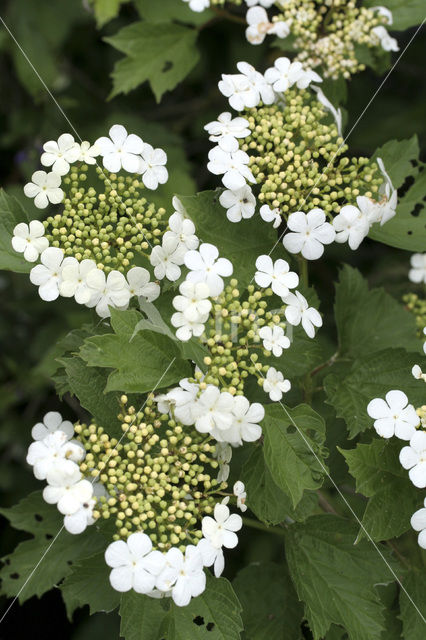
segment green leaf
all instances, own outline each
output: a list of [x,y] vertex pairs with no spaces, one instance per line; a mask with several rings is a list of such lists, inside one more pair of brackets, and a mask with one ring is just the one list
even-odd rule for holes
[[274,481],[264,459],[263,447],[255,446],[242,469],[241,477],[246,486],[248,498],[247,505],[256,517],[267,524],[277,524],[289,518],[298,521],[303,521],[315,510],[317,503],[316,493],[305,492],[295,510],[288,495],[281,490]]
[[[378,541],[396,538],[410,529],[410,519],[418,504],[418,492],[409,480],[406,470],[402,468],[398,458],[402,446],[400,442],[375,439],[369,444],[358,444],[356,448],[351,450],[340,450],[348,465],[350,473],[356,480],[356,491],[370,498],[362,519],[363,526],[373,540]],[[362,527],[359,532],[358,539],[368,536]],[[398,507],[395,508],[395,496],[398,496]]]
[[354,543],[357,533],[357,525],[333,515],[320,515],[309,518],[305,524],[294,524],[288,531],[286,543],[286,555],[290,572],[299,597],[305,604],[305,614],[315,640],[322,638],[332,623],[344,626],[352,640],[379,640],[384,622],[383,607],[373,586],[393,581],[393,577],[387,565],[370,543],[363,540],[356,547]]
[[112,75],[114,85],[111,98],[121,93],[127,93],[148,80],[158,102],[166,91],[174,89],[189,73],[198,61],[199,54],[195,45],[197,37],[197,30],[185,26],[167,23],[151,24],[147,22],[136,22],[123,28],[114,36],[106,38],[104,40],[127,56],[118,61],[115,66]]
[[115,333],[99,336],[87,339],[80,351],[81,358],[90,366],[111,368],[115,370],[109,375],[105,392],[117,390],[128,392],[143,393],[168,386],[191,374],[191,368],[188,362],[181,358],[178,344],[166,336],[152,331],[140,331],[135,334],[135,329],[141,318],[141,314],[134,310],[122,311],[112,309],[111,314],[111,324]]
[[305,489],[317,489],[322,483],[323,475],[326,470],[324,461],[325,455],[324,443],[325,439],[325,423],[321,416],[308,406],[303,404],[293,408],[286,407],[280,403],[265,406],[265,418],[263,422],[264,440],[264,452],[265,460],[274,481],[291,498],[293,507],[299,503]]
[[126,640],[160,640],[160,630],[166,618],[168,602],[151,598],[142,594],[138,594],[132,590],[122,595],[119,613],[121,618],[120,635]]
[[13,230],[16,225],[21,222],[28,222],[28,218],[26,213],[19,203],[17,199],[8,195],[3,189],[0,189],[0,269],[8,270],[21,273],[29,273],[34,264],[28,262],[18,253],[14,251],[11,242],[13,235]]
[[233,581],[233,585],[243,609],[242,616],[243,620],[245,637],[249,640],[298,640],[301,636],[301,626],[303,615],[303,606],[299,602],[285,565],[280,565],[272,563],[250,565],[241,570]]
[[404,586],[405,590],[400,590],[400,615],[403,626],[403,638],[411,640],[424,640],[425,630],[426,608],[426,577],[423,566],[419,571],[408,573],[404,580]]
[[206,22],[216,15],[210,10],[205,10],[202,12],[195,12],[190,9],[188,4],[174,0],[161,0],[161,3],[154,0],[134,0],[134,3],[141,17],[149,22],[154,23],[169,22],[172,20],[178,20],[185,23],[197,25]]
[[[265,253],[269,254],[277,239],[269,225],[259,225],[258,220],[254,217],[248,220],[243,220],[236,224],[227,220],[225,209],[220,205],[219,200],[220,191],[205,191],[193,196],[178,196],[185,208],[188,215],[193,221],[196,227],[197,234],[203,242],[211,243],[217,246],[221,256],[230,259],[234,267],[233,277],[238,279],[240,289],[243,290],[252,280],[256,271],[255,262],[258,256]],[[220,225],[220,234],[218,234],[218,225]]]
[[111,586],[109,580],[110,569],[105,562],[104,552],[100,552],[79,562],[72,566],[71,572],[60,586],[67,610],[68,617],[72,620],[72,615],[76,608],[88,605],[90,614],[98,612],[110,612],[120,605],[120,593],[114,590]]
[[400,304],[382,289],[368,289],[368,285],[359,272],[348,265],[344,265],[340,273],[340,278],[336,288],[335,314],[339,340],[339,350],[340,356],[349,357],[360,357],[396,345],[402,345],[407,349],[416,350],[419,346],[416,330],[415,318]]
[[92,0],[92,3],[95,15],[98,28],[100,28],[112,19],[118,15],[121,5],[129,0]]
[[42,491],[35,491],[22,500],[16,505],[10,508],[0,508],[0,514],[8,519],[12,527],[29,533],[41,535],[42,534],[54,535],[61,527],[63,523],[63,518],[57,509],[46,503],[42,496]]
[[385,167],[392,181],[394,187],[398,189],[403,185],[408,176],[412,176],[416,174],[417,170],[413,163],[417,161],[420,153],[418,139],[417,135],[413,135],[411,138],[403,140],[392,140],[387,142],[375,151],[372,159],[376,159],[379,157],[383,160]]
[[[424,0],[386,0],[382,3],[393,12],[393,24],[388,28],[391,30],[402,31],[412,26],[421,24],[425,16],[425,7]],[[367,0],[365,3],[366,6],[377,6],[376,0]]]
[[345,420],[351,438],[364,431],[373,427],[373,420],[367,415],[367,406],[371,399],[378,397],[384,398],[387,392],[393,389],[400,389],[406,393],[410,403],[417,407],[424,403],[424,390],[417,380],[412,377],[411,370],[416,363],[422,366],[423,357],[414,353],[408,353],[402,349],[387,349],[376,353],[372,353],[356,360],[346,376],[331,374],[325,378],[324,385],[329,403],[335,408],[337,416]]

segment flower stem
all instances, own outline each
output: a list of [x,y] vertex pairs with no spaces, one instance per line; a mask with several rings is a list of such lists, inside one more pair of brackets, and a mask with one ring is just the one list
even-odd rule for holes
[[270,533],[277,535],[284,536],[285,534],[285,530],[279,527],[273,526],[268,526],[255,519],[247,517],[243,517],[243,524],[250,527]]

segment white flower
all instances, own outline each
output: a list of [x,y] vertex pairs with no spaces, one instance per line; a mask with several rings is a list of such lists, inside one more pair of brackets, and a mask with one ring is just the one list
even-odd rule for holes
[[398,41],[394,38],[392,38],[384,26],[377,26],[372,29],[372,32],[376,37],[380,43],[380,44],[385,51],[399,51]]
[[244,483],[241,481],[237,481],[233,487],[233,492],[237,499],[237,507],[243,512],[247,511],[247,507],[245,503],[247,496]]
[[374,427],[379,435],[385,438],[389,438],[394,435],[403,440],[409,440],[415,434],[415,427],[420,424],[420,419],[412,405],[408,403],[408,399],[405,393],[399,390],[391,390],[386,395],[386,401],[380,398],[376,398],[370,401],[367,407],[367,411],[370,417],[375,420]]
[[264,204],[260,209],[260,214],[263,220],[267,222],[273,222],[273,228],[278,228],[281,222],[281,217],[278,208],[271,209],[268,205]]
[[83,504],[88,502],[92,498],[93,492],[93,484],[86,479],[82,479],[82,475],[77,465],[73,464],[73,468],[69,467],[53,468],[48,472],[46,477],[48,484],[43,491],[43,499],[50,504],[56,504],[59,511],[64,515],[71,515],[79,511]]
[[235,396],[232,408],[232,423],[229,429],[219,426],[212,429],[211,433],[216,440],[231,443],[236,446],[241,446],[243,442],[253,442],[259,439],[262,433],[262,429],[259,424],[263,419],[265,414],[263,406],[259,403],[254,403],[250,404],[249,400],[243,396]]
[[16,225],[13,231],[12,246],[16,252],[24,254],[24,259],[30,262],[34,262],[38,259],[40,254],[49,246],[48,240],[45,236],[45,229],[43,223],[37,220],[29,221],[29,225],[25,223],[20,223]]
[[154,266],[154,274],[156,278],[160,280],[165,277],[171,281],[175,281],[181,276],[181,270],[179,266],[183,263],[183,254],[181,245],[177,237],[163,237],[162,244],[154,246],[150,258],[151,265]]
[[291,271],[287,261],[280,259],[273,262],[270,256],[266,255],[260,255],[256,261],[257,270],[254,277],[256,283],[263,288],[271,287],[273,292],[279,296],[287,296],[290,288],[296,287],[299,283],[299,278],[297,274]]
[[64,421],[60,413],[52,411],[45,414],[42,423],[38,423],[32,428],[31,435],[34,440],[39,441],[50,435],[56,431],[60,431],[66,434],[68,440],[74,435],[74,425],[69,421]]
[[61,281],[59,287],[59,292],[62,297],[74,297],[78,304],[87,304],[90,300],[92,293],[87,283],[87,276],[90,271],[97,268],[96,264],[93,260],[85,259],[80,262],[76,259],[72,257],[67,257],[62,261]]
[[189,219],[184,217],[181,213],[177,211],[171,215],[168,222],[170,229],[164,234],[164,238],[170,238],[177,239],[180,244],[188,250],[195,250],[199,244],[199,240],[195,233],[196,229],[194,223]]
[[265,392],[269,394],[270,399],[275,402],[281,400],[283,393],[286,393],[290,390],[291,386],[290,382],[284,378],[283,374],[279,371],[278,371],[273,367],[269,367],[265,378],[263,384],[263,388]]
[[96,164],[96,158],[99,154],[99,150],[96,145],[91,145],[91,143],[87,141],[83,141],[80,145],[80,154],[78,160],[87,164],[90,165]]
[[78,468],[73,462],[80,462],[84,456],[84,449],[78,444],[74,442],[69,442],[68,436],[65,432],[58,430],[48,435],[42,440],[37,440],[31,444],[28,450],[26,461],[32,466],[35,477],[40,480],[46,479],[49,472],[56,468]]
[[203,11],[210,6],[210,0],[182,0],[185,2],[189,3],[189,7],[192,11],[197,12],[201,12]]
[[59,174],[52,172],[47,173],[40,170],[33,173],[31,178],[32,182],[27,183],[24,187],[24,193],[27,197],[34,198],[34,204],[37,208],[42,209],[46,208],[49,203],[58,204],[63,200],[64,194],[63,190],[60,187],[61,181],[61,177]]
[[143,182],[146,187],[152,190],[157,189],[159,184],[165,184],[168,179],[168,172],[165,166],[167,162],[167,155],[161,148],[154,149],[150,144],[144,143],[139,164],[138,173],[141,173]]
[[160,294],[160,288],[158,284],[154,282],[150,282],[150,275],[147,269],[140,267],[133,267],[127,272],[126,276],[130,294],[130,296],[142,297],[151,302],[156,299],[157,299]]
[[102,319],[110,316],[109,306],[116,308],[126,308],[130,299],[130,292],[125,278],[123,274],[116,270],[112,270],[107,277],[101,269],[91,269],[86,276],[86,282],[91,292],[91,296],[87,306],[91,308],[95,307],[97,313]]
[[272,104],[275,100],[275,95],[272,88],[263,75],[256,70],[252,65],[246,62],[238,62],[237,67],[241,74],[247,78],[250,84],[257,93],[259,97],[256,106],[260,100],[266,105]]
[[317,73],[310,69],[305,69],[300,77],[297,81],[296,84],[299,89],[305,89],[309,86],[311,82],[322,82],[322,79]]
[[265,74],[265,78],[273,87],[276,92],[285,92],[297,82],[304,72],[301,62],[291,62],[287,57],[280,57],[274,61],[274,67],[268,68]]
[[312,307],[309,307],[307,300],[300,292],[296,291],[295,293],[290,293],[282,300],[286,305],[285,314],[287,321],[294,326],[298,326],[301,321],[302,326],[309,338],[314,338],[315,334],[315,330],[314,327],[322,327],[322,319],[318,311]]
[[204,566],[208,567],[214,565],[214,573],[215,577],[219,578],[223,572],[225,564],[223,551],[221,546],[215,547],[211,542],[211,541],[203,537],[198,543],[197,548],[201,554]]
[[283,239],[283,245],[290,253],[297,253],[301,252],[302,256],[309,260],[315,260],[321,257],[324,251],[324,245],[332,243],[335,238],[335,231],[332,225],[326,221],[326,217],[323,209],[315,208],[307,214],[300,211],[290,214],[287,224],[292,233],[287,233]]
[[183,342],[190,340],[193,336],[200,337],[204,332],[205,328],[204,323],[207,319],[207,317],[201,317],[195,320],[188,319],[182,312],[176,312],[171,317],[171,324],[177,328],[176,337]]
[[410,259],[411,267],[408,276],[410,281],[417,283],[426,283],[426,253],[422,254],[417,253],[412,255]]
[[222,192],[219,198],[219,201],[222,206],[227,209],[226,215],[229,220],[234,223],[239,222],[243,219],[251,218],[255,212],[256,200],[249,185],[244,185],[242,188],[234,191],[230,190],[226,190]]
[[199,549],[192,545],[188,545],[185,550],[185,557],[178,548],[171,548],[167,553],[165,557],[166,561],[166,567],[157,578],[156,587],[161,591],[170,592],[173,600],[177,606],[184,606],[188,605],[192,597],[197,597],[205,590],[206,578],[203,568],[203,560],[202,555]]
[[194,412],[197,402],[196,398],[200,387],[197,384],[189,382],[186,377],[179,382],[179,386],[171,390],[167,395],[169,400],[174,408],[174,414],[177,420],[178,420],[185,425],[193,425],[195,421]]
[[208,299],[210,294],[209,288],[207,284],[203,282],[195,283],[188,281],[183,281],[179,287],[180,295],[174,297],[172,303],[174,307],[177,311],[182,312],[185,318],[191,321],[197,322],[198,321],[205,322],[212,306],[212,302]]
[[370,7],[372,11],[376,11],[380,16],[384,17],[389,25],[393,25],[393,17],[392,13],[387,7],[381,6]]
[[65,133],[60,136],[57,141],[50,140],[43,145],[44,152],[41,156],[40,160],[42,165],[48,167],[52,167],[53,172],[61,176],[67,174],[70,169],[70,165],[78,160],[81,153],[81,149],[79,144],[75,142],[74,137],[70,134]]
[[421,548],[426,549],[426,498],[424,502],[424,507],[420,509],[414,513],[411,519],[411,526],[415,531],[420,532],[418,538],[418,543]]
[[229,152],[233,152],[237,151],[239,146],[238,143],[237,138],[244,138],[250,135],[249,123],[247,119],[240,117],[232,118],[232,114],[228,112],[223,112],[218,117],[217,121],[213,121],[205,125],[204,128],[209,134],[209,141],[217,142],[222,149]]
[[236,534],[242,527],[242,519],[240,515],[236,514],[231,514],[229,509],[225,504],[217,503],[214,509],[214,518],[206,515],[202,520],[202,531],[205,538],[210,541],[213,546],[218,547],[223,547],[231,549],[236,547],[238,543],[238,538]]
[[423,373],[419,365],[415,364],[417,365],[414,365],[411,372],[414,378],[419,380],[422,379],[426,382],[426,374]]
[[161,552],[152,550],[152,542],[146,533],[138,532],[130,535],[126,541],[120,540],[110,543],[105,552],[105,562],[112,570],[109,577],[111,585],[117,592],[126,592],[132,589],[138,593],[146,594],[154,588],[157,577],[165,567],[165,557]]
[[342,113],[340,108],[336,109],[332,103],[327,99],[321,88],[313,85],[312,88],[317,94],[318,101],[332,114],[336,124],[339,136],[342,136]]
[[93,510],[97,500],[93,498],[82,504],[79,510],[72,514],[64,516],[64,526],[67,531],[73,535],[77,535],[83,532],[88,526],[93,524],[96,521],[93,517]]
[[64,253],[62,249],[54,247],[49,247],[42,252],[40,259],[41,263],[32,268],[30,274],[30,281],[39,287],[38,292],[41,298],[45,301],[52,301],[57,299],[59,295],[59,289],[61,278],[62,263],[64,258]]
[[418,488],[426,488],[426,431],[418,431],[411,437],[409,446],[402,447],[399,458],[401,464],[404,468],[409,470],[409,477],[414,486]]
[[246,19],[248,26],[245,33],[248,42],[255,45],[260,44],[263,42],[267,34],[275,33],[279,38],[284,38],[290,33],[290,26],[285,22],[281,21],[272,23],[269,19],[268,15],[264,8],[258,7],[254,7],[247,10]]
[[227,443],[217,442],[215,445],[215,456],[219,463],[219,472],[217,478],[217,483],[226,482],[229,476],[230,470],[229,464],[232,458],[232,450],[231,446]]
[[109,137],[101,137],[95,142],[95,146],[102,157],[104,167],[109,171],[116,174],[121,168],[130,173],[138,173],[140,164],[140,155],[143,150],[143,142],[141,138],[134,134],[127,134],[127,130],[121,125],[113,125],[109,131]]
[[370,224],[366,214],[356,207],[352,205],[347,205],[342,208],[337,216],[333,220],[333,226],[336,232],[335,242],[340,243],[347,242],[352,250],[356,250],[360,245],[364,238],[368,235]]
[[252,108],[258,105],[261,100],[268,105],[274,103],[275,95],[273,89],[266,81],[263,75],[256,71],[253,66],[245,62],[240,62],[236,65],[241,74],[228,75],[223,74],[218,86],[222,94],[229,99],[229,103],[232,108],[238,111],[248,108]]
[[249,158],[248,154],[244,151],[238,150],[232,153],[224,151],[218,145],[210,150],[208,154],[209,160],[207,167],[210,172],[216,175],[223,175],[222,182],[227,189],[234,190],[243,188],[246,184],[246,180],[253,183],[255,180],[250,169],[248,168]]
[[216,387],[212,385],[208,385],[201,395],[197,402],[193,407],[192,411],[195,418],[195,426],[198,431],[202,433],[208,433],[225,431],[231,428],[234,418],[233,414],[234,404],[234,398],[229,392],[222,392]]
[[283,349],[286,349],[290,347],[290,339],[284,334],[284,330],[278,326],[268,327],[270,326],[262,326],[259,331],[259,335],[263,342],[263,347],[268,351],[272,352],[275,357],[281,357]]
[[187,276],[187,280],[194,283],[201,282],[205,282],[209,288],[210,294],[213,297],[220,295],[224,288],[224,284],[222,276],[226,277],[232,275],[233,269],[232,263],[225,258],[219,258],[219,251],[214,245],[207,243],[202,243],[197,251],[192,250],[186,253],[184,258],[186,267],[190,270]]
[[245,0],[247,6],[252,7],[256,5],[260,5],[266,8],[271,8],[276,1],[277,0]]

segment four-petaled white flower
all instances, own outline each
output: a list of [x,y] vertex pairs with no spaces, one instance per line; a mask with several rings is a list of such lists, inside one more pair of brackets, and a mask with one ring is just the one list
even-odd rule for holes
[[56,431],[60,431],[66,434],[68,440],[74,435],[74,426],[70,421],[64,420],[59,412],[52,411],[45,414],[42,422],[35,424],[31,431],[31,435],[34,440],[39,441],[50,435]]
[[234,223],[239,222],[243,219],[251,218],[255,212],[256,200],[249,185],[244,185],[242,188],[234,191],[230,190],[226,190],[222,192],[219,198],[220,204],[227,210],[226,214],[228,219]]
[[418,539],[418,543],[421,548],[426,549],[426,497],[424,503],[424,507],[415,512],[411,518],[411,525],[413,529],[419,533]]
[[263,342],[263,347],[268,351],[272,352],[275,357],[281,357],[283,349],[286,349],[290,347],[290,342],[289,337],[285,336],[284,331],[281,327],[275,325],[272,327],[268,326],[264,326],[259,329],[259,335]]
[[203,560],[202,555],[199,549],[192,545],[188,545],[185,550],[185,556],[178,548],[171,548],[165,556],[166,566],[157,579],[156,586],[160,591],[171,592],[171,597],[177,606],[184,606],[188,605],[192,597],[196,597],[202,593],[205,589],[206,583],[206,578],[203,568]]
[[274,103],[275,95],[273,89],[266,81],[263,75],[256,71],[253,66],[245,62],[240,62],[236,65],[241,74],[227,75],[223,73],[222,78],[218,85],[219,89],[223,95],[228,98],[230,106],[237,111],[241,111],[245,108],[252,108],[258,105],[261,100],[267,105]]
[[254,277],[256,283],[263,288],[271,287],[273,292],[279,296],[285,296],[289,294],[289,288],[295,288],[299,283],[299,277],[295,272],[291,272],[288,262],[282,259],[278,259],[274,263],[269,255],[260,255],[256,261],[257,270]]
[[57,173],[51,172],[47,173],[44,171],[40,170],[33,173],[31,178],[32,182],[27,183],[24,187],[24,193],[27,197],[34,198],[34,203],[37,208],[42,209],[46,208],[50,202],[52,204],[58,204],[63,200],[64,194],[63,190],[60,188],[61,180],[61,176]]
[[364,238],[368,235],[370,224],[366,215],[359,209],[352,205],[347,205],[342,208],[337,216],[333,220],[333,226],[336,232],[335,242],[340,243],[347,242],[352,250],[356,250],[360,245]]
[[197,548],[202,556],[204,566],[209,567],[213,565],[214,569],[214,573],[215,577],[219,578],[223,572],[225,564],[224,555],[222,548],[222,546],[214,546],[211,541],[203,537],[198,543]]
[[48,248],[49,244],[48,240],[45,236],[45,229],[43,223],[37,220],[29,221],[29,224],[24,223],[20,223],[16,225],[13,231],[12,246],[16,252],[24,254],[24,259],[30,262],[35,262],[43,251]]
[[28,450],[26,461],[32,466],[35,477],[40,480],[46,479],[49,472],[54,469],[64,470],[69,469],[78,468],[73,462],[80,462],[84,456],[84,449],[78,444],[74,442],[70,442],[68,436],[65,432],[57,430],[48,435],[42,440],[37,440],[31,444]]
[[138,173],[140,164],[140,155],[143,150],[143,142],[141,138],[134,134],[128,134],[124,126],[120,125],[113,125],[109,131],[109,138],[104,136],[96,140],[95,146],[102,157],[104,167],[109,171],[116,174],[121,168],[130,173]]
[[281,222],[281,216],[277,208],[271,209],[268,205],[264,204],[260,209],[260,215],[263,220],[267,222],[273,222],[273,228],[278,228]]
[[282,299],[287,306],[285,310],[285,315],[288,322],[293,326],[297,326],[301,323],[308,337],[314,338],[315,334],[315,330],[314,327],[322,327],[322,319],[318,311],[314,308],[310,307],[305,297],[298,291],[294,293],[290,293]]
[[150,275],[147,269],[140,267],[133,267],[127,272],[126,276],[130,294],[130,296],[142,297],[151,302],[158,298],[160,294],[160,288],[158,284],[154,282],[150,282]]
[[195,383],[191,383],[186,377],[179,382],[179,386],[171,390],[167,395],[169,401],[174,408],[174,415],[183,425],[193,425],[195,421],[194,411],[197,403],[197,395],[200,387]]
[[247,181],[254,183],[255,180],[250,169],[248,167],[249,157],[246,152],[239,150],[231,153],[225,151],[218,146],[210,150],[208,155],[209,159],[207,167],[210,172],[216,175],[222,175],[222,182],[227,189],[236,190],[243,188]]
[[182,245],[176,237],[172,237],[163,237],[162,244],[154,246],[150,258],[151,265],[154,266],[154,274],[156,278],[160,280],[166,277],[169,281],[175,281],[181,276],[181,270],[179,265],[183,264],[184,253],[182,250]]
[[204,537],[217,547],[223,547],[231,549],[236,547],[238,543],[238,537],[236,533],[242,528],[242,517],[238,514],[231,514],[229,509],[225,504],[217,503],[214,509],[214,518],[206,515],[202,520],[202,530]]
[[426,253],[422,254],[418,253],[419,254],[413,254],[410,259],[411,267],[408,276],[410,280],[415,283],[426,283]]
[[96,164],[96,158],[99,154],[99,150],[95,145],[91,145],[91,143],[87,141],[83,141],[80,145],[80,154],[78,160],[87,164],[90,165]]
[[181,312],[175,312],[171,317],[171,323],[176,329],[176,337],[183,342],[190,340],[193,336],[200,337],[204,332],[205,328],[204,323],[207,318],[204,319],[201,317],[194,320],[189,319]]
[[274,34],[281,38],[285,38],[290,32],[289,24],[283,21],[271,22],[270,23],[268,15],[264,8],[258,7],[254,7],[247,10],[246,19],[248,26],[245,33],[248,42],[255,45],[262,43],[268,34]]
[[291,232],[286,234],[283,239],[283,245],[290,253],[297,253],[301,252],[302,256],[309,260],[315,260],[321,257],[324,251],[324,245],[332,243],[335,238],[335,231],[332,225],[326,221],[326,217],[323,209],[315,208],[307,214],[300,211],[290,214],[287,225]]
[[204,282],[209,286],[210,296],[215,297],[221,294],[224,288],[224,283],[222,277],[226,277],[232,275],[233,269],[232,263],[226,258],[219,258],[219,251],[214,245],[207,243],[202,243],[197,251],[193,250],[186,252],[184,259],[186,267],[190,270],[187,276],[187,280],[194,283],[200,282]]
[[142,180],[145,186],[150,189],[153,190],[157,189],[159,184],[165,184],[168,179],[168,172],[165,166],[167,162],[167,156],[164,150],[159,148],[155,149],[149,144],[145,143],[142,150],[139,165],[138,173],[142,174]]
[[218,117],[217,121],[213,121],[205,125],[204,128],[209,134],[209,140],[216,142],[224,150],[228,152],[233,152],[237,151],[239,146],[237,138],[244,138],[250,135],[249,123],[247,119],[240,117],[232,118],[232,114],[228,112],[223,112]]
[[117,592],[126,592],[132,589],[138,593],[146,594],[153,590],[158,576],[165,567],[165,557],[161,552],[152,550],[152,543],[149,536],[141,532],[131,533],[126,541],[120,540],[110,543],[105,552],[105,562],[112,570],[109,577],[111,585]]
[[291,387],[289,380],[286,380],[281,372],[276,370],[274,367],[269,367],[269,368],[266,374],[266,378],[264,379],[263,386],[264,391],[269,394],[270,399],[275,402],[281,400],[283,393],[287,393]]
[[302,64],[299,62],[291,62],[291,60],[285,57],[281,57],[276,59],[273,67],[267,69],[265,73],[265,78],[273,87],[276,92],[285,92],[297,82],[304,72]]
[[389,438],[394,435],[403,440],[410,440],[415,433],[415,429],[420,423],[420,419],[412,405],[408,403],[408,399],[405,393],[399,390],[391,390],[386,395],[386,401],[381,398],[376,398],[370,401],[367,407],[367,411],[370,417],[375,420],[374,427],[379,435],[385,438]]
[[[199,432],[212,434],[213,431],[218,434],[231,428],[233,421],[234,398],[229,392],[221,392],[220,389],[212,385],[208,385],[199,398],[192,410],[195,420],[195,427]],[[216,439],[222,440],[215,435]]]
[[96,501],[93,497],[91,499],[83,503],[78,511],[70,515],[65,515],[64,520],[64,526],[67,531],[73,535],[77,535],[83,532],[90,525],[94,524],[95,520],[93,517],[93,511]]
[[130,292],[125,277],[121,272],[114,270],[107,275],[100,269],[91,269],[86,276],[86,282],[91,292],[90,300],[86,303],[89,308],[95,307],[98,315],[102,318],[106,318],[110,316],[110,311],[109,306],[122,309],[127,307],[130,299]]
[[396,52],[399,51],[398,41],[395,38],[391,37],[387,30],[384,26],[377,26],[372,29],[372,31],[380,43],[380,44],[385,51],[392,51]]
[[259,439],[262,433],[262,429],[259,423],[264,419],[265,412],[263,406],[259,403],[254,403],[250,404],[249,400],[243,396],[235,396],[232,408],[232,423],[230,429],[225,429],[217,426],[211,430],[211,433],[216,440],[231,443],[237,446],[241,446],[243,442],[253,442]]
[[47,473],[46,477],[48,484],[43,491],[43,499],[50,504],[56,504],[59,511],[64,515],[71,515],[79,511],[83,504],[88,502],[92,498],[93,492],[93,484],[86,479],[82,479],[82,475],[77,465],[73,464],[72,466],[51,468]]
[[426,488],[426,431],[418,431],[411,437],[409,445],[402,448],[399,458],[402,466],[409,471],[409,477],[414,486],[418,488]]
[[205,322],[211,309],[212,304],[209,299],[210,293],[208,285],[203,282],[195,283],[188,281],[183,281],[179,287],[180,295],[174,297],[172,302],[174,307],[177,311],[182,312],[185,318],[194,322]]
[[80,146],[71,134],[63,133],[65,134],[60,135],[57,141],[50,140],[43,145],[44,152],[41,156],[40,160],[42,165],[48,167],[52,167],[52,171],[58,175],[62,176],[68,173],[70,169],[70,165],[80,159],[81,150]]
[[247,496],[244,483],[241,481],[237,481],[233,487],[233,492],[237,499],[237,507],[243,512],[247,511],[247,506],[245,503]]
[[93,260],[87,259],[80,261],[72,257],[66,257],[62,262],[61,281],[59,287],[59,292],[62,297],[74,297],[78,304],[87,304],[91,298],[92,292],[87,282],[87,276],[90,271],[97,268],[96,264]]
[[164,239],[172,238],[177,239],[181,247],[188,250],[196,250],[199,244],[199,240],[195,233],[195,226],[192,220],[185,217],[179,212],[177,211],[171,215],[168,221],[168,224],[170,228],[164,235]]
[[32,268],[30,274],[30,281],[39,287],[38,292],[41,298],[45,301],[52,301],[57,299],[59,295],[59,289],[61,278],[62,263],[64,259],[64,253],[62,249],[54,247],[49,247],[42,252],[40,259],[41,263]]

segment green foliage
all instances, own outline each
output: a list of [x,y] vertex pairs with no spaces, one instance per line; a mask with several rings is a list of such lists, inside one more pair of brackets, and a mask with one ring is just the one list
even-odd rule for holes
[[404,588],[400,592],[400,601],[401,617],[403,629],[403,638],[414,640],[423,640],[425,627],[426,613],[426,578],[423,567],[418,571],[412,571],[406,575],[403,584]]
[[[423,0],[386,0],[384,5],[392,11],[393,19],[393,25],[388,29],[392,30],[401,31],[413,26],[421,23],[425,16],[425,8]],[[375,5],[375,0],[366,0],[365,5],[370,7]]]
[[186,77],[198,61],[199,55],[195,45],[198,33],[193,29],[182,25],[164,23],[152,24],[145,22],[136,22],[122,29],[114,36],[106,38],[104,40],[126,56],[117,62],[112,73],[114,86],[111,97],[128,92],[148,80],[158,102],[166,91],[172,90]]
[[37,491],[32,493],[11,508],[0,508],[0,514],[8,519],[12,527],[32,534],[43,535],[41,534],[53,535],[61,528],[63,519],[58,511],[53,507],[45,502],[41,491]]
[[368,541],[361,541],[356,547],[354,543],[357,533],[357,525],[341,518],[329,515],[310,517],[305,524],[297,524],[289,529],[286,542],[286,555],[291,576],[295,585],[298,596],[305,604],[305,614],[315,640],[322,638],[332,623],[344,626],[352,640],[379,640],[384,626],[383,606],[374,588],[376,584],[392,582],[393,577],[389,569],[387,556],[384,561]]
[[0,189],[0,269],[9,270],[20,273],[28,273],[31,269],[33,265],[25,260],[22,255],[14,251],[11,242],[13,235],[13,230],[16,225],[21,222],[28,222],[28,216],[15,197],[10,196],[2,189]]
[[171,0],[162,0],[158,2],[151,0],[134,0],[134,3],[141,17],[151,23],[169,22],[175,20],[190,24],[200,24],[207,21],[215,14],[210,10],[197,13],[191,10],[188,4],[181,1]]
[[168,603],[162,600],[151,599],[148,597],[131,591],[122,595],[120,607],[120,615],[121,619],[120,634],[125,640],[159,640],[160,636],[160,631],[167,615],[167,607]]
[[96,19],[97,25],[100,28],[104,26],[105,24],[118,15],[121,5],[129,0],[91,0]]

